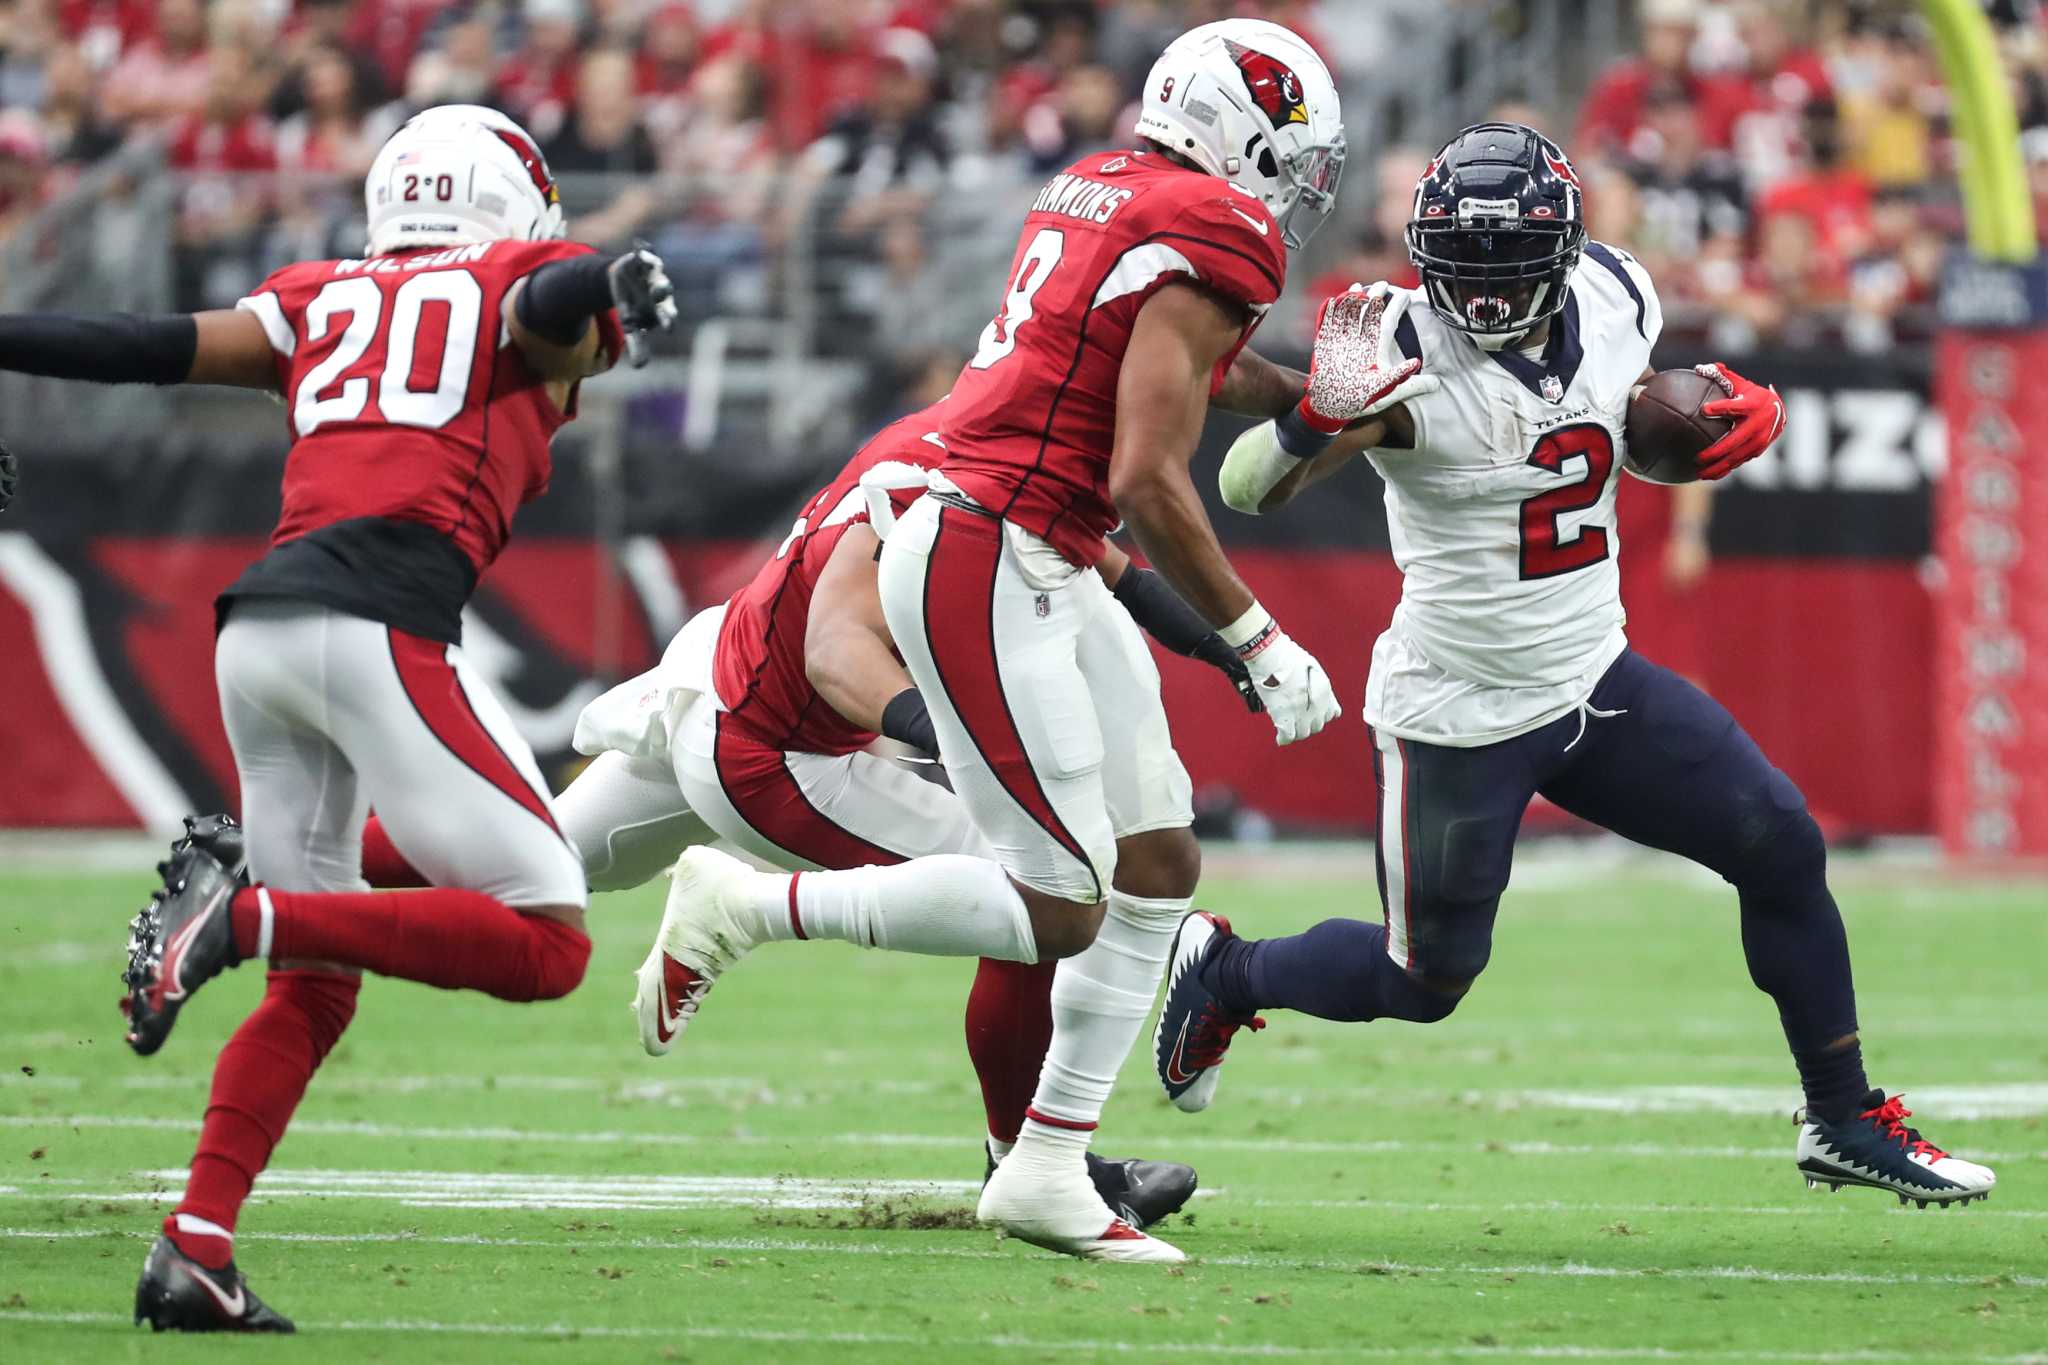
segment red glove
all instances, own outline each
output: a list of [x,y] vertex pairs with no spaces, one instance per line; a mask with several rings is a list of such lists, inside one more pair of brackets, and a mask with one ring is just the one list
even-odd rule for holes
[[1699,410],[1702,416],[1732,418],[1735,423],[1731,430],[1697,456],[1701,479],[1711,481],[1725,477],[1737,467],[1764,453],[1782,434],[1786,423],[1784,403],[1774,387],[1758,385],[1723,365],[1710,363],[1695,367],[1695,372],[1719,386],[1727,397],[1702,404]]

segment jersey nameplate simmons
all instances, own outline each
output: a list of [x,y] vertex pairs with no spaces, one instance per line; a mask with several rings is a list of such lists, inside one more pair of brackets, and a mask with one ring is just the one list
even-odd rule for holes
[[1055,213],[1098,224],[1107,224],[1118,210],[1133,197],[1132,191],[1111,186],[1069,172],[1053,176],[1033,202],[1032,212]]

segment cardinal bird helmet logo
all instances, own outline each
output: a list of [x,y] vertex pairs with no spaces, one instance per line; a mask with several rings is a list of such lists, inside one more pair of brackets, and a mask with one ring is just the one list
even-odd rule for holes
[[554,205],[560,202],[555,181],[539,148],[522,133],[515,130],[494,127],[490,130],[518,157],[532,182],[547,204]]
[[1301,80],[1292,69],[1274,57],[1226,39],[1226,50],[1241,73],[1252,99],[1275,127],[1290,124],[1308,124],[1310,120],[1303,96]]

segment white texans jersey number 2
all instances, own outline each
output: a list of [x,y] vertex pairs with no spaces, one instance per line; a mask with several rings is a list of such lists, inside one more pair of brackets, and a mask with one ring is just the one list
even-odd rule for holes
[[1547,722],[1576,704],[1624,647],[1614,495],[1631,389],[1644,371],[1661,329],[1661,309],[1647,273],[1624,251],[1589,241],[1542,347],[1488,351],[1438,319],[1419,292],[1395,334],[1402,353],[1442,380],[1442,388],[1406,404],[1415,424],[1415,449],[1372,452],[1372,462],[1384,481],[1391,548],[1404,577],[1403,599],[1376,652],[1367,720],[1395,734],[1442,744],[1487,744]]

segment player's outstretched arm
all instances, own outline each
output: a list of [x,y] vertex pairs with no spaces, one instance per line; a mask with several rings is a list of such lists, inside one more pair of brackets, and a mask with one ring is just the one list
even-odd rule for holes
[[848,721],[935,755],[939,748],[926,705],[894,650],[879,598],[875,560],[881,541],[870,527],[855,524],[842,534],[814,588],[806,624],[805,663],[807,678],[827,704]]
[[1235,357],[1220,386],[1210,400],[1210,407],[1244,416],[1278,419],[1299,404],[1310,377],[1302,372],[1269,360],[1246,348]]
[[1234,443],[1219,480],[1228,506],[1254,514],[1285,503],[1303,488],[1327,476],[1359,451],[1388,443],[1413,427],[1401,405],[1438,389],[1441,380],[1422,373],[1421,359],[1402,359],[1395,339],[1398,324],[1412,298],[1407,292],[1381,283],[1353,288],[1324,302],[1318,313],[1315,344],[1308,380],[1296,404],[1273,422],[1251,430]]
[[1340,713],[1326,675],[1314,658],[1282,632],[1227,562],[1187,468],[1207,414],[1210,374],[1241,335],[1243,318],[1234,307],[1195,287],[1172,283],[1147,300],[1136,319],[1119,378],[1116,431],[1109,472],[1110,495],[1148,557],[1181,597],[1215,628],[1248,667],[1283,744],[1312,735]]
[[277,360],[258,318],[241,310],[215,310],[192,314],[0,314],[0,370],[94,383],[215,384],[278,390]]
[[629,363],[638,368],[649,359],[646,335],[672,326],[677,314],[672,288],[660,258],[642,246],[615,258],[584,255],[548,262],[517,282],[505,297],[502,314],[510,336],[535,372],[552,383],[573,383],[609,368],[615,358],[606,351],[597,318],[615,309],[625,336]]

